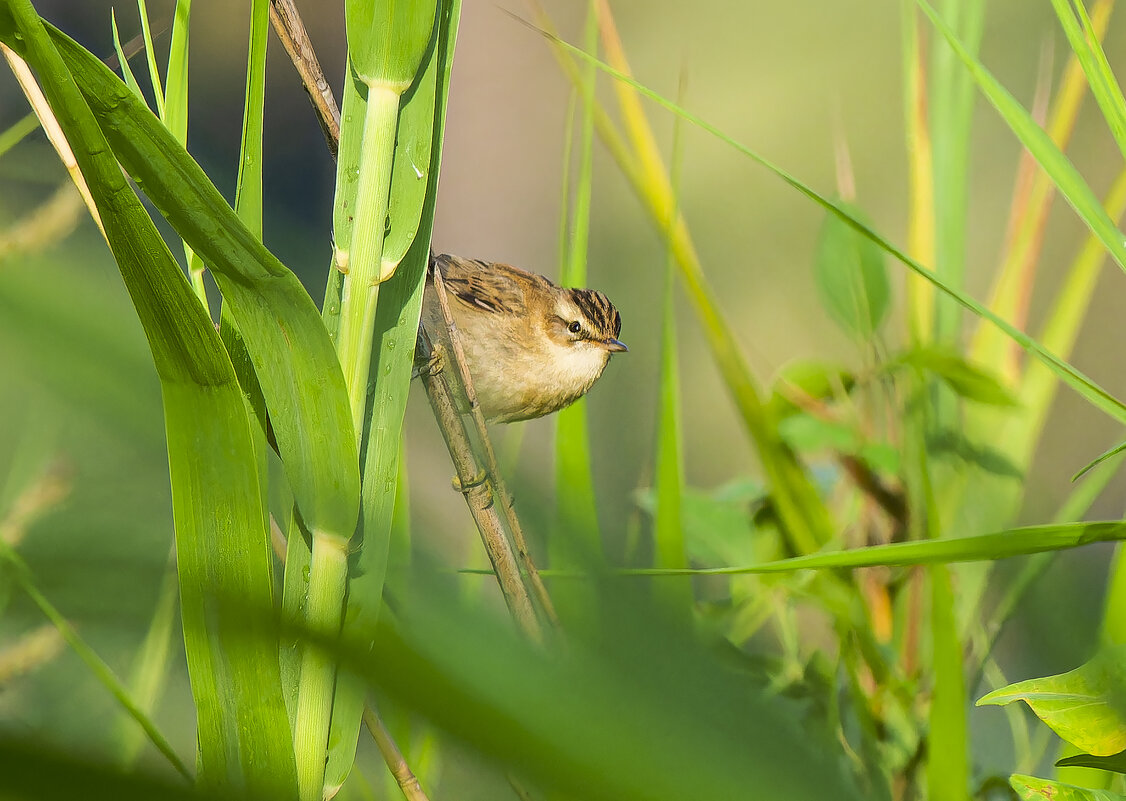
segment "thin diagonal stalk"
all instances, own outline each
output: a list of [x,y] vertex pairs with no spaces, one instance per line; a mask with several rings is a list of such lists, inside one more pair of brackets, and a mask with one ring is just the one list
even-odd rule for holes
[[[487,475],[477,462],[446,375],[450,371],[434,369],[428,366],[423,368],[420,375],[456,469],[456,487],[463,495],[480,533],[502,593],[510,611],[523,633],[536,643],[542,641],[543,633],[528,591],[521,576],[516,557],[494,502],[494,493]],[[429,336],[423,328],[419,337],[418,350],[420,359],[428,365],[434,364],[435,350]]]
[[38,589],[32,580],[26,566],[5,542],[0,541],[0,558],[10,563],[12,567],[9,573],[24,592],[51,622],[65,641],[113,696],[127,713],[139,724],[152,743],[182,776],[190,782],[194,780],[192,775],[166,739],[140,707],[134,702],[127,689],[116,676],[112,670],[78,634],[62,614]]
[[369,703],[364,709],[363,720],[381,753],[388,768],[402,792],[406,801],[429,801],[418,779],[408,765],[401,751],[396,744],[373,706]]
[[270,20],[273,28],[300,77],[316,114],[331,155],[335,159],[338,151],[340,132],[340,112],[330,85],[323,72],[295,3],[291,0],[270,0]]
[[482,447],[486,475],[495,493],[500,499],[506,522],[519,558],[528,580],[544,614],[553,625],[558,625],[558,619],[552,601],[533,561],[520,522],[514,510],[512,498],[503,482],[486,424],[478,402],[459,333],[453,322],[443,278],[439,269],[434,269],[433,274],[436,293],[451,344],[451,358],[457,370],[457,377],[469,403],[470,413]]

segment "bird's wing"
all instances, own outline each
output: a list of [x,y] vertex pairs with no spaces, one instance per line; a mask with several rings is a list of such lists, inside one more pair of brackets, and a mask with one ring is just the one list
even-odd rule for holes
[[523,314],[526,309],[524,286],[528,279],[521,280],[525,274],[516,268],[505,265],[488,265],[484,262],[443,255],[435,257],[435,263],[441,270],[448,292],[465,304],[496,313]]

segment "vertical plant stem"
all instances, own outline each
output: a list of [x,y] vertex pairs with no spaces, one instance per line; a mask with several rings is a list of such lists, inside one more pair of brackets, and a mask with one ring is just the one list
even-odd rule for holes
[[335,159],[338,152],[340,133],[340,113],[330,85],[324,74],[299,13],[293,0],[270,0],[270,20],[274,30],[299,74],[315,111],[331,155]]
[[[354,216],[356,224],[342,292],[340,329],[337,345],[358,445],[362,436],[380,276],[381,261],[399,102],[399,93],[373,86],[369,90]],[[335,662],[320,648],[307,646],[303,654],[294,737],[301,801],[318,801],[322,796],[335,681]],[[333,637],[339,632],[347,582],[347,539],[314,531],[305,619],[310,629]]]
[[343,286],[338,350],[357,432],[362,431],[379,283],[382,278],[380,273],[400,94],[383,87],[369,87],[354,217],[356,223]]
[[[294,745],[297,762],[299,797],[303,801],[319,801],[322,795],[328,734],[331,717],[335,667],[334,660],[319,644],[307,643],[303,649],[300,684],[294,730]],[[347,576],[347,540],[323,534],[314,534],[306,623],[313,633],[331,637],[338,633]]]

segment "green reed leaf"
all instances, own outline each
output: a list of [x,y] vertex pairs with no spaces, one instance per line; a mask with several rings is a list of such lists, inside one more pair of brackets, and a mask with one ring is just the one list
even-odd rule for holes
[[313,529],[337,532],[346,537],[352,532],[358,515],[359,495],[358,457],[339,365],[316,308],[296,277],[248,231],[197,164],[119,80],[93,56],[64,35],[54,30],[52,35],[121,162],[183,238],[207,261],[242,331],[267,402],[282,461],[305,522]]
[[[162,386],[171,479],[186,652],[197,710],[200,776],[202,787],[234,787],[265,795],[291,795],[296,782],[276,660],[277,643],[271,614],[272,591],[265,521],[250,425],[242,395],[218,336],[156,228],[125,179],[115,157],[46,30],[28,0],[5,0],[0,6],[0,39],[23,52],[38,73],[50,105],[71,145],[99,211],[104,230],[149,341]],[[113,76],[114,97],[138,105],[133,93]]]

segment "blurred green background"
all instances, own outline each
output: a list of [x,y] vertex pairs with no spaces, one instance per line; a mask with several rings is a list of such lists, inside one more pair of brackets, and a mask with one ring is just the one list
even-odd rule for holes
[[[68,498],[29,530],[21,548],[44,591],[123,677],[149,621],[173,536],[158,390],[143,336],[110,255],[86,217],[70,235],[33,250],[0,250],[0,509],[6,506],[43,464],[56,463],[72,485]],[[613,5],[638,80],[673,98],[684,75],[683,105],[826,193],[836,185],[834,146],[846,143],[855,173],[857,202],[892,241],[905,241],[906,178],[900,43],[901,3],[891,1],[793,3],[633,0]],[[462,11],[434,236],[434,250],[518,265],[556,275],[562,156],[569,87],[542,38],[491,3],[470,1]],[[762,381],[795,358],[856,363],[858,353],[830,323],[816,299],[811,267],[822,211],[718,141],[685,128],[681,201],[706,271]],[[663,244],[609,158],[596,147],[589,281],[618,305],[630,354],[616,358],[589,397],[596,484],[608,550],[615,559],[636,513],[631,494],[651,481]],[[329,258],[333,165],[295,74],[278,43],[271,40],[266,113],[266,244],[321,298]],[[189,149],[229,197],[235,184],[248,15],[241,5],[200,3],[193,9]],[[1004,661],[1013,679],[1067,670],[1092,650],[1108,548],[1063,553],[1043,580],[1057,587],[1052,604],[1038,604],[1035,590],[1002,641]],[[74,657],[65,653],[33,675],[0,687],[0,730],[49,736],[78,749],[111,749],[117,707]],[[680,326],[687,483],[710,488],[755,472],[754,458],[686,305]],[[450,488],[451,467],[425,400],[416,388],[405,426],[415,535],[454,566],[479,562],[479,549],[462,501]],[[985,296],[1001,248],[1020,148],[989,107],[977,103],[973,146],[967,282],[973,295]],[[1057,76],[1067,49],[1048,3],[994,0],[989,5],[981,58],[1026,106],[1045,58]],[[1071,475],[1106,447],[1116,435],[1115,425],[1073,395],[1062,392],[1028,483],[1024,522],[1041,522],[1067,492]],[[40,132],[0,159],[0,238],[67,179]],[[1117,270],[1107,269],[1072,362],[1118,396],[1126,395],[1117,328],[1126,307],[1126,289]],[[534,540],[542,540],[552,511],[551,423],[527,423],[513,485]],[[39,11],[98,54],[112,53],[108,1],[38,3]],[[1120,157],[1089,102],[1069,153],[1098,193],[1107,189]],[[1082,228],[1059,202],[1049,224],[1032,321],[1080,241]],[[343,70],[343,13],[336,3],[300,3],[327,75],[338,83]],[[181,657],[157,718],[181,753],[191,753],[190,702]],[[1002,715],[989,709],[972,717],[980,760],[1007,774]],[[27,600],[14,596],[0,618],[0,643],[41,622]],[[583,3],[549,2],[545,6],[568,41],[581,40]],[[0,131],[28,112],[8,73],[0,77]],[[1105,46],[1114,66],[1126,50],[1126,18],[1113,19]],[[1123,484],[1117,480],[1092,511],[1094,517],[1119,518]],[[124,38],[138,32],[133,4],[115,5]],[[655,108],[650,113],[668,151],[673,121]],[[150,0],[151,17],[167,20],[172,3]]]

